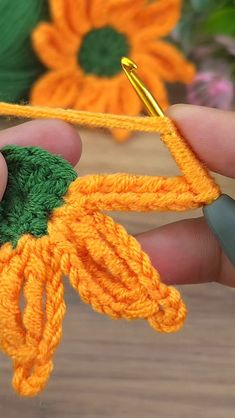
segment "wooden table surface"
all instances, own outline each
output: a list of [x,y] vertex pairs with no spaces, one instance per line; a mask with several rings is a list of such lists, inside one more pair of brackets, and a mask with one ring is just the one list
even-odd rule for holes
[[[52,418],[190,418],[235,418],[235,290],[214,284],[195,286],[187,286],[180,289],[189,309],[189,315],[186,325],[180,333],[169,335],[156,334],[144,321],[129,322],[121,321],[113,321],[92,311],[89,306],[85,306],[66,283],[67,314],[65,319],[63,340],[57,351],[55,358],[55,370],[45,391],[36,398],[27,400],[18,398],[11,388],[11,363],[4,355],[0,354],[0,418]],[[133,139],[122,145],[115,143],[108,134],[94,131],[81,131],[84,145],[84,152],[81,162],[77,168],[80,174],[123,171],[147,174],[174,174],[178,171],[166,150],[155,135],[135,134]],[[198,216],[198,211],[181,215],[171,214],[114,214],[115,219],[123,223],[130,233],[137,233],[183,217]],[[234,196],[235,190],[232,180],[220,178],[223,189]]]

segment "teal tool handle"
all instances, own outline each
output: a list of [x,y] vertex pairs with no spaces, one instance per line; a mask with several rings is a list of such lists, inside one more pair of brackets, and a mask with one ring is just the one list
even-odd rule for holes
[[233,265],[235,266],[235,200],[228,196],[223,194],[216,200],[212,203],[208,205],[204,206],[203,211],[205,219],[208,225],[212,231],[219,241],[222,248],[224,252],[227,256]]

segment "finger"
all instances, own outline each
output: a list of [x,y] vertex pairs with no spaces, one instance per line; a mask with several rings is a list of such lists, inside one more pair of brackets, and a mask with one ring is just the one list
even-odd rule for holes
[[207,226],[203,218],[182,221],[160,227],[159,229],[138,235],[137,238],[141,244],[143,249],[150,257],[153,264],[159,272],[164,282],[171,284],[189,284],[213,281],[220,281],[226,284],[235,286],[235,269],[221,251],[217,241]]
[[76,130],[70,125],[64,122],[57,120],[35,120],[37,121],[32,121],[4,130],[0,132],[0,141],[1,147],[11,144],[22,146],[37,146],[49,151],[52,153],[60,155],[74,165],[79,161],[82,149],[80,137]]
[[191,105],[174,105],[167,112],[168,116],[174,120],[178,128],[198,156],[207,166],[211,170],[229,177],[235,178],[235,113],[221,110]]
[[7,166],[5,160],[0,152],[0,201],[2,200],[3,194],[4,194],[7,182]]

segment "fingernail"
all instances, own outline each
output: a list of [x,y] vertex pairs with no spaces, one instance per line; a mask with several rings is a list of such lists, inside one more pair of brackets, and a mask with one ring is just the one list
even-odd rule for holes
[[174,120],[179,120],[183,118],[185,118],[185,116],[191,115],[195,110],[196,107],[197,109],[197,106],[185,104],[176,104],[171,106],[170,107],[166,113],[168,117]]

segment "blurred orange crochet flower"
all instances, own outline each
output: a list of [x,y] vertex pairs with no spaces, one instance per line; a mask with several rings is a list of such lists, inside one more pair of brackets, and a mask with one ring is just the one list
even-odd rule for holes
[[[168,107],[168,100],[164,82],[173,82],[178,81],[187,83],[191,81],[194,74],[194,68],[174,46],[159,39],[170,33],[180,17],[181,0],[157,0],[151,3],[145,0],[49,0],[53,23],[40,23],[33,33],[33,42],[36,53],[50,71],[37,81],[32,90],[31,97],[32,104],[108,113],[136,115],[142,111],[142,105],[136,94],[128,83],[121,69],[120,62],[122,56],[127,56],[134,60],[139,66],[139,74],[159,101],[163,108]],[[119,139],[125,139],[126,132],[120,131],[115,131],[115,136]]]

